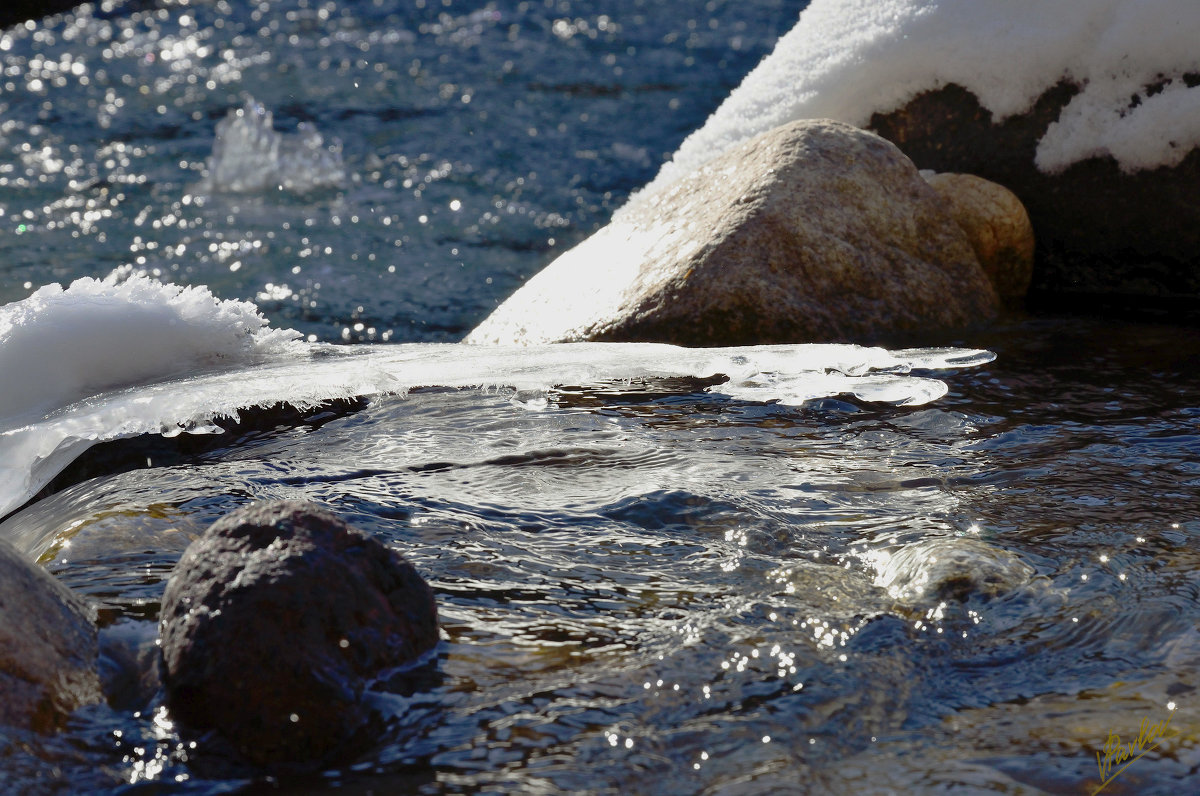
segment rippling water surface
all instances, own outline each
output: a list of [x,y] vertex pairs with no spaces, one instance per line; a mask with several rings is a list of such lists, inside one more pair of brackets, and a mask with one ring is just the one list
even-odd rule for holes
[[[800,408],[725,399],[686,379],[523,394],[505,390],[416,390],[406,397],[338,404],[310,414],[250,413],[220,436],[133,439],[94,449],[56,484],[57,491],[6,519],[0,531],[99,606],[109,704],[81,710],[57,737],[0,733],[0,786],[15,793],[515,792],[677,793],[1090,792],[1100,783],[1095,756],[1112,731],[1131,741],[1143,719],[1171,719],[1177,735],[1123,772],[1104,792],[1178,793],[1198,778],[1196,686],[1200,685],[1200,340],[1192,328],[1041,316],[939,343],[992,349],[995,363],[943,375],[951,394],[916,409],[826,399]],[[275,322],[323,339],[454,340],[553,254],[599,225],[791,24],[802,3],[555,3],[204,2],[118,5],[3,33],[0,140],[0,293],[7,302],[46,282],[140,270],[259,302]],[[439,595],[444,641],[427,665],[377,684],[388,729],[358,762],[295,782],[213,772],[173,727],[153,677],[155,622],[165,577],[192,537],[226,511],[259,497],[316,499],[405,552]],[[301,193],[201,191],[215,125],[250,92],[287,134],[302,120],[339,145],[347,183]]]
[[[804,3],[797,0],[662,3],[637,0],[528,2],[269,0],[257,2],[163,0],[112,4],[0,33],[0,142],[3,209],[0,254],[7,263],[0,302],[22,297],[38,285],[88,275],[144,271],[178,283],[208,285],[221,296],[255,299],[275,321],[327,340],[456,340],[557,253],[603,224],[631,190],[649,181],[661,163],[792,25]],[[308,124],[341,154],[347,179],[322,190],[236,193],[203,184],[216,124],[250,96],[264,105],[284,134]]]

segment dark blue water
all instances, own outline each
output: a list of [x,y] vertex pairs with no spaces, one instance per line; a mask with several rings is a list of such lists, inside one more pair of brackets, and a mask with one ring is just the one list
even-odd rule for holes
[[[1200,604],[1200,339],[1191,327],[1035,316],[939,343],[993,349],[995,363],[945,376],[952,393],[932,405],[909,409],[830,399],[801,409],[731,401],[683,380],[557,391],[543,409],[505,391],[428,390],[305,416],[252,415],[220,437],[133,440],[96,451],[51,495],[17,514],[29,552],[98,606],[111,703],[80,711],[57,737],[0,733],[0,790],[18,793],[590,792],[671,794],[960,792],[1091,793],[1104,740],[1172,715],[1177,736],[1130,767],[1104,792],[1177,793],[1195,783]],[[12,300],[47,282],[138,271],[257,301],[275,322],[326,340],[455,340],[554,255],[604,222],[795,21],[802,2],[190,3],[120,5],[5,33],[0,40],[0,299]],[[317,499],[404,551],[436,588],[445,638],[429,666],[379,686],[387,727],[375,747],[347,767],[293,782],[207,772],[173,725],[149,670],[163,581],[189,541],[216,517],[254,498]],[[217,122],[250,94],[272,112],[280,132],[306,122],[340,147],[346,182],[307,190],[237,194],[201,185]],[[969,561],[939,581],[935,558]]]
[[[88,275],[144,271],[178,283],[208,285],[222,297],[255,298],[274,321],[326,339],[458,340],[522,282],[560,252],[602,225],[632,190],[650,180],[662,162],[795,22],[802,1],[659,3],[628,0],[602,4],[557,2],[312,2],[174,2],[137,11],[137,3],[6,33],[1,88],[4,211],[0,300],[13,301],[41,284]],[[339,142],[349,176],[340,190],[233,195],[198,188],[218,121],[251,96],[273,111],[276,128],[291,133],[303,122]]]

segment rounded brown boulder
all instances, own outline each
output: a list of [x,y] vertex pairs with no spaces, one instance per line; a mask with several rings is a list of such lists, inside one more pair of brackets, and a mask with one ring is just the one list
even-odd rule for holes
[[[1056,296],[1049,306],[1080,306],[1094,310],[1103,296],[1117,300],[1109,305],[1125,313],[1138,304],[1175,306],[1190,314],[1200,290],[1200,149],[1194,149],[1176,165],[1126,172],[1112,156],[1092,157],[1058,171],[1044,172],[1036,165],[1039,142],[1083,88],[1065,79],[1043,93],[1028,111],[998,120],[971,91],[953,83],[921,93],[899,109],[873,115],[868,127],[901,148],[920,168],[941,172],[969,173],[1003,185],[1017,195],[1028,212],[1036,236],[1037,254],[1031,292],[1044,297]],[[1141,97],[1150,97],[1162,90],[1162,84],[1144,87]],[[1200,75],[1188,73],[1182,81],[1195,86]],[[1131,96],[1131,108],[1144,99]]]
[[952,218],[963,229],[983,269],[997,293],[1003,300],[1014,303],[1025,297],[1031,281],[1034,267],[1035,240],[1029,216],[1019,198],[1006,188],[998,184],[971,174],[923,172],[924,179],[944,198]]
[[367,683],[382,671],[409,663],[435,646],[438,639],[436,607],[432,591],[412,566],[397,553],[313,503],[286,501],[248,505],[218,520],[186,550],[171,577],[162,600],[161,626],[164,679],[171,714],[188,730],[216,730],[248,763],[313,770],[356,750],[373,717],[362,696]]

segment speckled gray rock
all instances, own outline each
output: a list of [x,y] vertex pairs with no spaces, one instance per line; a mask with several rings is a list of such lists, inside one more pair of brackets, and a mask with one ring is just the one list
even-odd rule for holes
[[893,551],[877,574],[876,585],[886,589],[892,597],[906,603],[919,603],[952,600],[965,602],[973,598],[988,600],[1010,592],[1030,582],[1036,571],[1013,553],[979,539],[964,537],[938,537],[917,542]]
[[98,642],[91,607],[39,567],[25,559],[6,540],[0,540],[0,724],[44,731],[56,729],[67,714],[81,706],[101,701],[100,682],[97,670]]
[[373,715],[362,698],[365,684],[382,671],[408,663],[435,646],[438,638],[436,607],[431,589],[399,554],[314,504],[288,501],[245,506],[216,521],[183,555],[165,589],[161,618],[163,677],[171,713],[188,730],[216,730],[247,762],[298,769],[315,768],[355,750]]
[[608,226],[559,258],[526,284],[468,336],[467,342],[513,344],[588,340],[655,341],[689,345],[719,345],[837,341],[873,342],[907,332],[966,326],[993,317],[999,302],[961,228],[952,220],[945,204],[898,148],[878,136],[838,122],[811,119],[786,124],[731,149],[695,172],[653,193],[636,195]]

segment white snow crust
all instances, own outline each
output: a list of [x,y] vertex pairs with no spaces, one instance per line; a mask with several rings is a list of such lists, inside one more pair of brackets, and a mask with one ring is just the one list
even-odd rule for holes
[[138,277],[119,284],[82,278],[64,289],[57,285],[45,286],[26,299],[0,308],[0,517],[24,503],[85,449],[98,442],[143,434],[212,433],[214,419],[238,416],[239,410],[285,403],[303,410],[333,399],[403,394],[415,387],[507,387],[536,392],[564,385],[600,385],[638,378],[727,376],[727,381],[707,389],[736,399],[797,405],[818,398],[849,394],[868,401],[914,406],[939,399],[948,389],[940,379],[911,374],[913,370],[939,370],[976,366],[995,358],[989,351],[955,349],[887,350],[849,345],[805,345],[691,349],[661,344],[584,343],[534,346],[492,346],[437,344],[339,346],[300,343],[295,332],[271,329],[252,302],[218,300],[203,287],[184,288]]
[[1200,87],[1188,88],[1183,76],[1200,72],[1200,3],[1192,0],[812,0],[790,32],[702,126],[687,139],[646,190],[648,194],[688,173],[733,145],[786,122],[808,118],[830,118],[865,127],[873,113],[894,111],[922,92],[955,83],[971,91],[998,121],[1029,109],[1046,90],[1065,80],[1082,87],[1038,144],[1037,168],[1051,174],[1087,158],[1111,155],[1126,172],[1178,164],[1200,141]]

